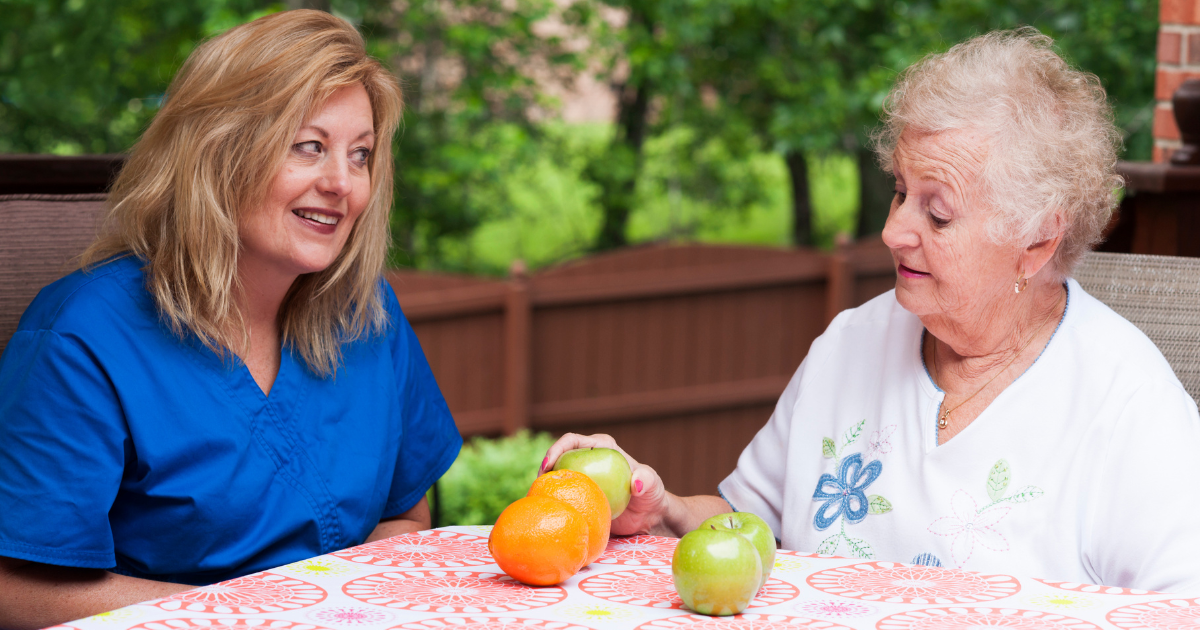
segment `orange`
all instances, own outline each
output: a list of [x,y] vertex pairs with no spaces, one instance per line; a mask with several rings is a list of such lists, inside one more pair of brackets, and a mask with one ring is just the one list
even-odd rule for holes
[[594,562],[605,551],[609,539],[611,523],[611,510],[606,496],[598,484],[587,475],[573,470],[565,469],[546,473],[536,479],[528,492],[528,496],[548,496],[568,504],[582,514],[587,521],[588,527],[588,556],[585,565]]
[[490,534],[488,547],[495,561],[504,572],[523,583],[535,586],[545,586],[557,584],[569,578],[585,565],[588,557],[588,525],[583,515],[566,503],[547,496],[527,496],[512,503],[501,513]]

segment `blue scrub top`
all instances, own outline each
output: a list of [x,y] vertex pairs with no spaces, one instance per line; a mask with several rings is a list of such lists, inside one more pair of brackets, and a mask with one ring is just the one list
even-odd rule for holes
[[276,381],[266,397],[241,361],[220,358],[192,336],[182,340],[162,324],[137,259],[124,256],[85,273],[78,271],[44,288],[27,310],[0,360],[0,556],[66,566],[108,569],[126,575],[190,584],[214,583],[362,543],[382,518],[399,515],[412,508],[455,460],[462,442],[418,342],[386,281],[380,284],[390,322],[384,334],[347,344],[336,376],[324,379],[311,374],[300,357],[285,347]]

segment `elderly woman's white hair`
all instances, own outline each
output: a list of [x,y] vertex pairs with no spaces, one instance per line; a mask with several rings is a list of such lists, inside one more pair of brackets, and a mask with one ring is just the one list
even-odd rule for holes
[[1080,257],[1099,241],[1116,203],[1116,192],[1124,182],[1113,172],[1122,140],[1097,76],[1074,69],[1052,50],[1053,40],[1029,26],[1017,30],[992,32],[958,44],[946,52],[927,56],[903,72],[885,102],[883,126],[876,134],[876,147],[882,166],[890,172],[892,153],[906,128],[923,134],[966,129],[981,131],[989,140],[987,157],[977,182],[976,197],[995,211],[989,232],[993,241],[1029,245],[1052,235],[1054,213],[1060,212],[1066,224],[1065,236],[1052,262],[1055,274],[1066,277]]

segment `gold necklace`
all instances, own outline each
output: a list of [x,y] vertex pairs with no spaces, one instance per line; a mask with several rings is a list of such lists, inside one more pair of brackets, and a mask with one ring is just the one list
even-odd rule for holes
[[[951,413],[964,405],[989,386],[998,376],[1006,371],[1023,353],[1038,336],[1040,332],[1053,317],[1057,309],[1057,302],[1055,307],[1037,328],[1031,337],[1005,366],[976,391],[954,407],[946,409],[939,417],[937,427],[942,430],[947,428]],[[934,341],[935,346],[932,354],[934,373],[937,374],[936,339]]]

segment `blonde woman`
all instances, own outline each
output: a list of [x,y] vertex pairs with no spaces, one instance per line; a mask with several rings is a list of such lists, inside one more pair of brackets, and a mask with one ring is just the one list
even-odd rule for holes
[[426,360],[388,285],[382,279],[392,185],[391,144],[401,113],[401,94],[393,77],[365,53],[361,36],[346,22],[317,11],[294,11],[263,17],[199,46],[173,81],[163,108],[135,148],[110,197],[111,209],[101,237],[84,255],[84,269],[47,286],[30,306],[0,365],[0,628],[41,627],[431,525],[424,493],[453,461],[462,443]]

